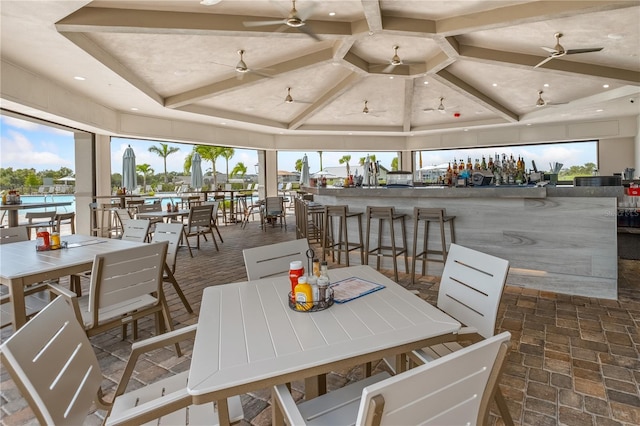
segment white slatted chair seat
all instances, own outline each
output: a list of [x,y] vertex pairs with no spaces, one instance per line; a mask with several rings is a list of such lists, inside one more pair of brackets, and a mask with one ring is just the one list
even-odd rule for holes
[[309,248],[308,240],[306,238],[246,249],[243,250],[243,256],[248,280],[250,281],[275,276],[280,276],[288,274],[290,262],[298,260],[303,261],[306,259],[306,253]]
[[123,240],[135,242],[145,242],[148,240],[148,236],[151,223],[149,220],[143,219],[129,219],[124,223],[123,228],[123,232],[121,238]]
[[[102,398],[103,392],[101,386],[103,379],[97,357],[89,340],[75,317],[73,309],[66,298],[58,297],[30,321],[1,345],[0,355],[3,363],[37,418],[40,424],[84,424],[88,413],[95,407],[106,411],[105,425],[135,424],[200,425],[219,425],[214,403],[190,406],[192,399],[186,388],[188,372],[179,373],[144,386],[136,385],[137,389],[126,392],[138,359],[151,351],[188,339],[193,340],[198,325],[193,325],[142,341],[134,343],[122,377],[115,391],[112,404]],[[231,421],[238,421],[244,418],[240,398],[236,396],[228,399]]]
[[84,326],[88,329],[101,326],[127,316],[133,316],[137,311],[150,306],[159,304],[158,298],[149,294],[139,295],[118,303],[111,304],[99,310],[98,323],[94,323],[93,311],[90,309],[91,303],[89,296],[78,298],[78,305],[80,314],[81,314]]
[[491,397],[499,381],[511,334],[505,332],[467,347],[432,362],[394,376],[383,373],[346,386],[311,400],[296,404],[286,385],[276,385],[272,391],[272,397],[274,425],[280,425],[283,414],[288,424],[297,425],[423,425],[467,425],[485,424],[488,417]]

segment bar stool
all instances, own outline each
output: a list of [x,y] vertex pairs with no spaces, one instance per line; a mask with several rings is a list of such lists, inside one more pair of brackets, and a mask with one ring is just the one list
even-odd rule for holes
[[214,198],[213,196],[214,201],[218,201],[219,203],[219,210],[222,214],[223,219],[225,226],[227,223],[226,206],[224,193],[222,194],[214,194]]
[[[413,226],[414,230],[413,241],[413,252],[414,254],[412,263],[411,282],[414,283],[415,277],[416,260],[422,261],[422,275],[426,275],[426,261],[432,261],[445,263],[447,258],[447,249],[445,235],[445,223],[449,223],[450,233],[450,243],[455,243],[454,222],[455,216],[447,216],[445,208],[424,208],[414,207],[414,213]],[[432,222],[438,224],[440,229],[440,234],[441,246],[440,250],[432,249],[428,249],[429,225]],[[422,252],[418,253],[417,251],[418,229],[420,222],[424,222],[423,245]],[[431,258],[427,256],[430,254],[436,254],[442,258]]]
[[[407,214],[395,213],[394,207],[374,207],[368,206],[366,211],[367,221],[367,233],[365,249],[365,264],[368,264],[369,253],[377,255],[377,269],[380,270],[381,257],[392,257],[393,263],[395,280],[398,281],[397,262],[397,256],[404,254],[405,266],[405,271],[408,271],[408,265],[405,218]],[[377,247],[370,248],[371,231],[371,221],[378,219]],[[382,243],[382,236],[383,225],[385,221],[389,224],[390,232],[390,245],[385,247]],[[394,226],[396,221],[400,221],[403,246],[399,247],[396,246]]]
[[[346,266],[350,266],[349,259],[349,252],[358,249],[360,250],[361,264],[364,264],[364,249],[362,233],[362,212],[349,212],[347,205],[340,205],[336,206],[324,206],[324,219],[322,237],[322,249],[323,247],[322,259],[325,260],[327,252],[331,251],[332,260],[335,261],[335,252],[338,251],[338,259],[337,263],[341,264],[341,254],[344,253],[346,260]],[[348,235],[348,218],[356,218],[358,229],[358,242],[349,242]],[[338,220],[338,228],[337,239],[334,234],[334,218]]]

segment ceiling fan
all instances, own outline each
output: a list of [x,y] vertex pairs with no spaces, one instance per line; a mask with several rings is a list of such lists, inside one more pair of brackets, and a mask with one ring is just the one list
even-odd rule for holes
[[550,55],[534,67],[535,68],[539,67],[552,59],[561,57],[567,55],[595,52],[601,51],[603,47],[594,48],[572,49],[567,50],[561,45],[559,41],[563,34],[559,32],[554,34],[554,36],[556,39],[556,44],[554,48],[542,47],[543,50],[547,51]]
[[291,88],[289,87],[287,87],[287,94],[284,100],[284,103],[289,104],[295,103],[300,104],[300,103],[305,104],[310,104],[311,102],[306,101],[302,101],[295,99],[291,96]]
[[384,113],[387,111],[385,110],[370,110],[368,106],[368,101],[364,99],[364,104],[363,108],[361,112],[345,114],[344,115],[357,115],[361,114],[369,116],[379,117],[378,113]]
[[398,52],[399,47],[400,46],[397,45],[393,46],[394,51],[394,55],[393,56],[390,60],[388,65],[381,71],[384,73],[388,73],[392,71],[394,67],[398,66],[399,65],[409,65],[418,64],[416,63],[405,62],[399,57]]
[[296,29],[302,32],[317,41],[322,41],[310,28],[306,26],[305,18],[311,15],[312,8],[309,8],[304,15],[299,13],[296,8],[296,0],[292,0],[292,9],[290,10],[287,18],[278,20],[252,21],[247,21],[243,22],[245,27],[268,26],[273,25],[284,24],[278,31],[284,31],[287,27]]
[[237,78],[242,79],[246,73],[251,73],[262,76],[268,78],[273,78],[273,76],[267,74],[257,70],[248,67],[244,60],[244,56],[245,50],[238,50],[237,52],[241,58],[235,66],[214,62],[215,64],[229,67],[233,67],[238,74]]
[[423,112],[430,112],[437,111],[444,114],[445,113],[447,108],[443,105],[444,97],[440,97],[439,100],[439,105],[435,108],[429,108],[423,109]]
[[538,93],[538,98],[536,102],[535,106],[538,107],[550,106],[567,104],[567,102],[561,103],[557,103],[547,102],[544,98],[543,100],[542,94],[545,93],[541,90],[539,90]]

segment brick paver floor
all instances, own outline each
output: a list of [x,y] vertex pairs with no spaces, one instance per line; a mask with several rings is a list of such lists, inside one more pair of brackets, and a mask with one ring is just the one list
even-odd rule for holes
[[[640,332],[640,261],[620,260],[618,301],[571,296],[507,286],[499,310],[498,331],[509,330],[512,334],[512,349],[500,384],[515,422],[522,425],[640,425]],[[168,300],[176,328],[196,323],[200,305],[200,295],[205,287],[246,279],[241,249],[288,240],[295,238],[294,219],[289,217],[287,230],[269,227],[265,233],[253,221],[244,230],[238,225],[220,226],[224,242],[217,253],[210,242],[201,242],[201,250],[194,250],[194,258],[190,258],[187,249],[180,249],[176,276],[196,314],[188,314],[171,287],[166,285]],[[119,378],[132,343],[131,339],[123,340],[119,329],[91,338],[105,376],[103,387],[109,397]],[[30,410],[3,366],[0,372],[1,422],[6,425],[38,424]],[[189,345],[183,345],[184,358],[176,358],[173,348],[156,351],[140,362],[134,377],[142,385],[171,371],[183,371],[191,353]],[[269,390],[265,389],[242,396],[245,418],[241,423],[259,426],[271,424]],[[400,283],[419,292],[419,296],[435,304],[438,288],[438,277],[423,277],[413,285],[409,285],[409,275],[400,275]],[[333,372],[328,379],[329,388],[336,388],[361,377],[360,367],[349,370]],[[139,325],[141,339],[150,336],[154,329],[152,320],[142,320]],[[104,412],[96,411],[87,418],[87,424],[99,424]],[[304,396],[302,383],[293,383],[298,397]],[[4,328],[0,337],[5,340],[11,333],[10,328]],[[503,424],[497,414],[490,419],[492,424]],[[382,271],[391,278],[392,271]],[[381,362],[376,368],[385,368]]]

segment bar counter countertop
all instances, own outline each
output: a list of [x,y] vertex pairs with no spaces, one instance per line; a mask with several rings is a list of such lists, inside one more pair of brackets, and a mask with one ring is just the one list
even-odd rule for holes
[[[407,234],[410,257],[413,237],[413,207],[446,208],[447,215],[455,215],[455,237],[458,244],[509,260],[511,268],[507,282],[512,285],[581,296],[617,299],[617,204],[624,194],[624,187],[587,187],[552,186],[538,187],[494,186],[453,188],[426,186],[422,187],[392,188],[381,187],[359,188],[304,187],[304,191],[314,194],[316,203],[331,205],[348,205],[350,210],[364,212],[367,206],[394,206],[398,212],[408,214]],[[432,225],[429,235],[429,246],[439,248],[439,231]],[[428,262],[427,274],[440,276],[443,263]],[[355,236],[355,230],[350,229],[350,239]],[[364,220],[362,233],[366,233],[366,225]]]

